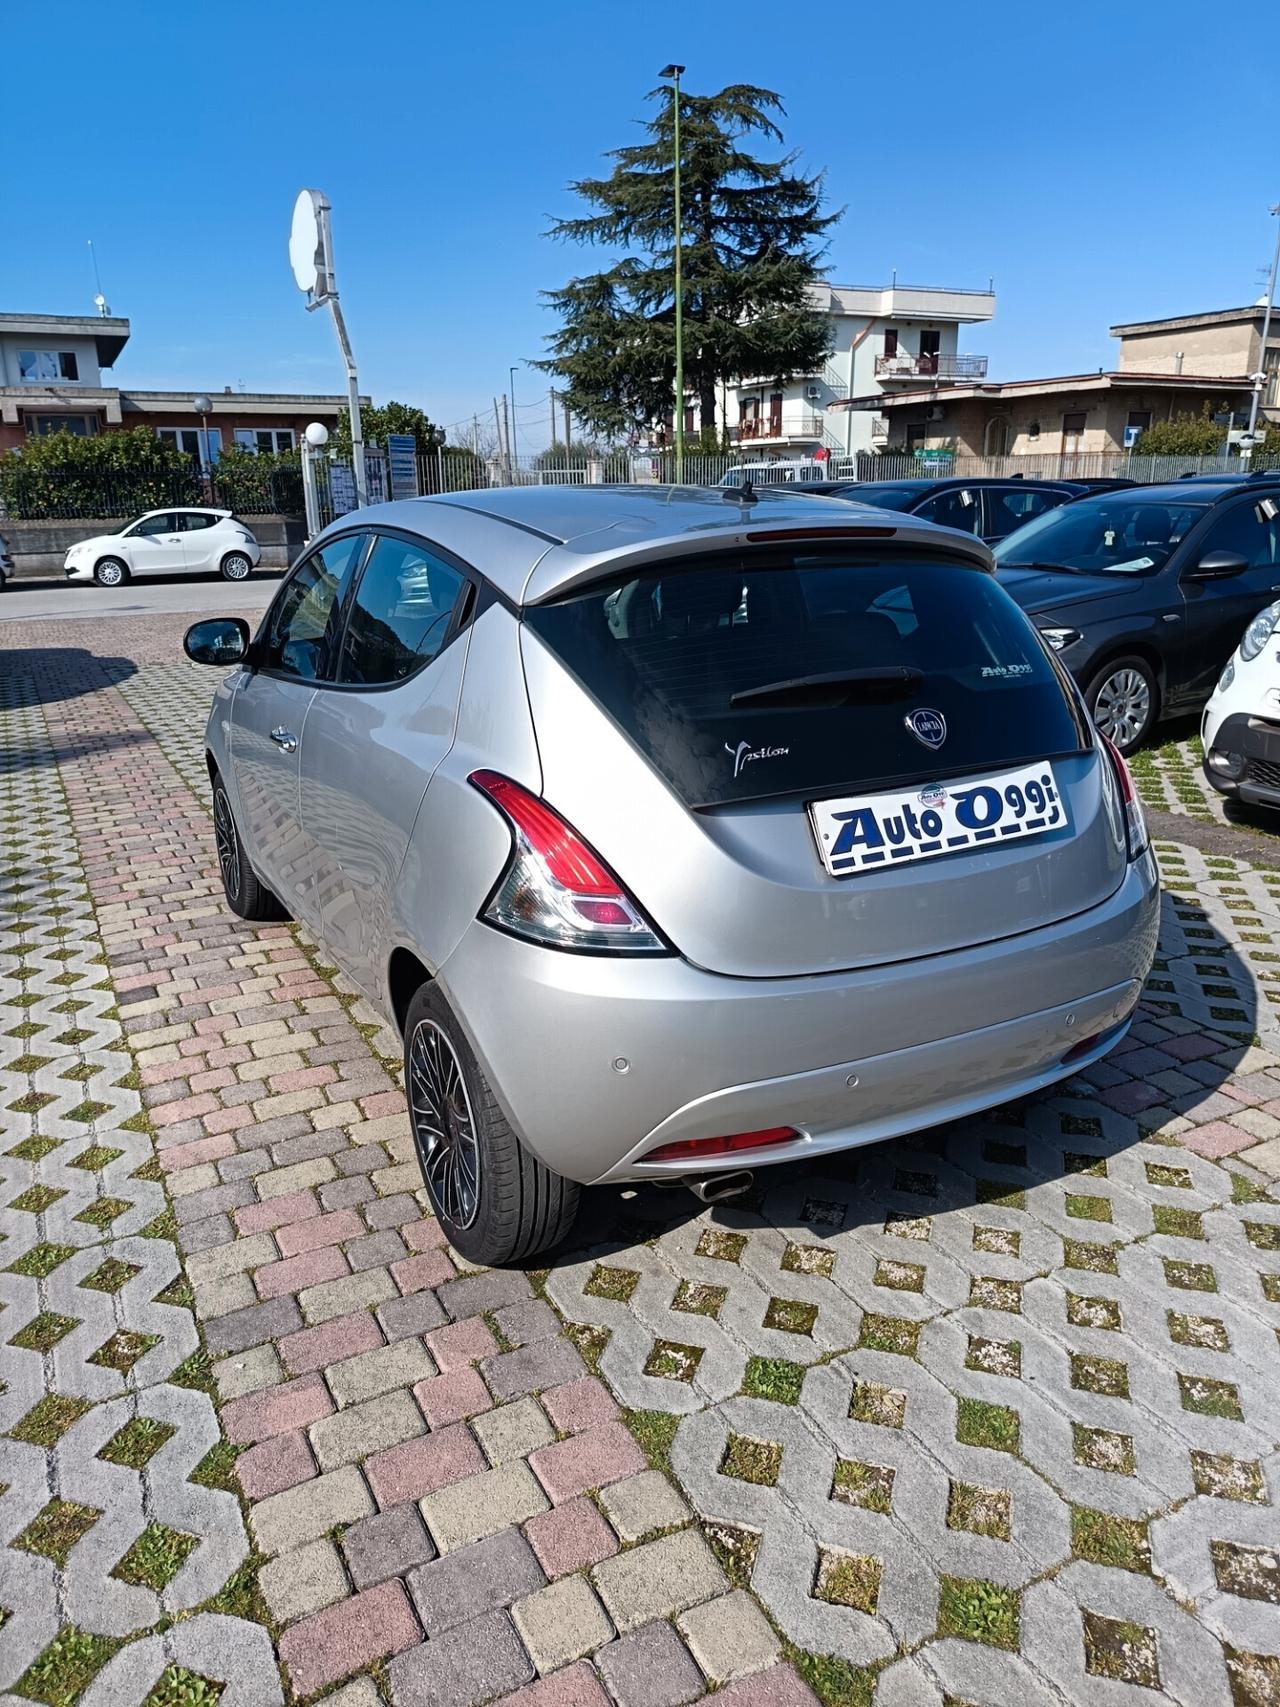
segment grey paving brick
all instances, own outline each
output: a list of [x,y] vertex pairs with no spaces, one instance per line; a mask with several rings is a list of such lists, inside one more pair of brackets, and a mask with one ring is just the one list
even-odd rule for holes
[[259,1571],[259,1585],[273,1615],[283,1624],[313,1613],[346,1597],[350,1591],[342,1561],[333,1543],[327,1539],[317,1538],[268,1560]]
[[408,1585],[427,1636],[435,1636],[494,1610],[504,1608],[546,1584],[545,1576],[524,1536],[514,1526],[439,1558],[409,1573]]
[[373,1202],[366,1213],[366,1219],[373,1230],[398,1227],[421,1218],[421,1210],[413,1196],[408,1193],[399,1193]]
[[728,1586],[722,1570],[704,1539],[695,1530],[687,1530],[631,1548],[596,1566],[592,1574],[603,1601],[619,1631],[626,1632],[654,1619],[666,1618],[725,1591]]
[[326,1369],[326,1379],[335,1401],[340,1409],[434,1376],[437,1372],[435,1362],[418,1340],[406,1339],[361,1353],[331,1365]]
[[612,1696],[620,1707],[677,1707],[697,1699],[704,1691],[703,1675],[669,1623],[654,1621],[623,1635],[618,1641],[601,1650],[597,1662]]
[[556,1437],[544,1411],[535,1398],[527,1397],[475,1417],[471,1427],[492,1464],[497,1465],[526,1457],[538,1448],[554,1441]]
[[391,1341],[425,1334],[446,1322],[448,1318],[433,1292],[425,1290],[392,1299],[378,1306],[375,1315],[387,1339]]
[[507,1305],[527,1300],[532,1294],[527,1279],[514,1269],[487,1271],[465,1276],[444,1283],[437,1290],[441,1302],[452,1318],[459,1319],[495,1310]]
[[404,1576],[435,1558],[435,1548],[413,1502],[407,1502],[355,1522],[342,1535],[341,1546],[356,1589],[362,1589],[394,1576]]
[[392,1658],[386,1669],[396,1707],[473,1707],[533,1679],[534,1668],[506,1612],[492,1612]]
[[554,1311],[542,1300],[534,1299],[527,1302],[509,1305],[495,1312],[497,1322],[503,1334],[513,1346],[519,1347],[541,1340],[556,1338],[561,1332],[560,1322]]
[[308,1325],[316,1325],[359,1309],[372,1309],[398,1295],[398,1289],[386,1269],[378,1268],[315,1285],[302,1291],[298,1300]]
[[216,1356],[241,1352],[267,1341],[277,1340],[301,1328],[303,1321],[295,1300],[287,1295],[225,1315],[206,1323],[205,1337],[210,1353]]
[[[537,1393],[579,1378],[587,1372],[576,1347],[566,1338],[562,1338],[540,1341],[486,1360],[482,1365],[482,1371],[489,1386],[497,1398],[504,1399],[530,1393]],[[441,1295],[447,1289],[439,1288]]]
[[352,1241],[343,1248],[353,1271],[389,1264],[403,1259],[409,1253],[403,1240],[394,1228],[389,1227]]

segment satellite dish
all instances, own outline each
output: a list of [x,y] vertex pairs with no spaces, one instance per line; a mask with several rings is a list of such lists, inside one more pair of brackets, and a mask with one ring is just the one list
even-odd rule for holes
[[299,194],[294,205],[289,243],[290,263],[298,288],[308,294],[316,293],[326,273],[323,235],[321,225],[321,212],[327,205],[321,192],[304,188]]

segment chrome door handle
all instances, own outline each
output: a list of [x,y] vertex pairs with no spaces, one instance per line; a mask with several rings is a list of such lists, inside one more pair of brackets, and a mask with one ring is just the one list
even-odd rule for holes
[[285,726],[278,726],[270,732],[270,739],[278,745],[287,753],[295,753],[297,746],[297,739]]
[[1168,623],[1175,623],[1181,620],[1180,614],[1172,613],[1167,613],[1163,616],[1162,620]]

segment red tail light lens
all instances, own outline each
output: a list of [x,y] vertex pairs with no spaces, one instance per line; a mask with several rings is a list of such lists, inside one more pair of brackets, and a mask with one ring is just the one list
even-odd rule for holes
[[671,1161],[697,1161],[719,1156],[769,1147],[788,1142],[801,1136],[794,1128],[783,1126],[721,1137],[677,1141],[660,1146],[637,1159],[644,1162]]
[[1126,836],[1128,860],[1136,860],[1147,848],[1149,840],[1143,809],[1135,791],[1130,771],[1124,758],[1111,739],[1099,731],[1099,736],[1111,765],[1119,789]]
[[484,919],[508,931],[549,946],[592,952],[669,953],[668,948],[620,883],[589,846],[546,802],[502,774],[482,769],[471,774],[469,781],[501,811],[512,829],[513,857],[484,911]]

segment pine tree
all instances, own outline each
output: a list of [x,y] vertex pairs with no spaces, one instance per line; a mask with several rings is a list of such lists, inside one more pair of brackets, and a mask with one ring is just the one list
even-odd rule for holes
[[[680,90],[683,309],[686,388],[698,399],[704,436],[715,423],[718,384],[755,375],[778,382],[813,369],[829,350],[828,324],[811,306],[807,290],[819,278],[824,234],[841,214],[822,214],[822,178],[797,173],[794,154],[767,161],[748,152],[745,143],[755,135],[780,144],[783,136],[772,115],[784,113],[779,95],[750,85],[733,85],[706,97]],[[570,186],[595,212],[557,222],[551,236],[621,253],[614,265],[543,294],[561,316],[562,326],[548,341],[554,354],[539,366],[558,376],[573,414],[601,435],[616,437],[668,415],[672,409],[674,376],[674,90],[664,86],[649,95],[663,104],[645,128],[647,141],[613,151],[610,177],[581,180]]]

